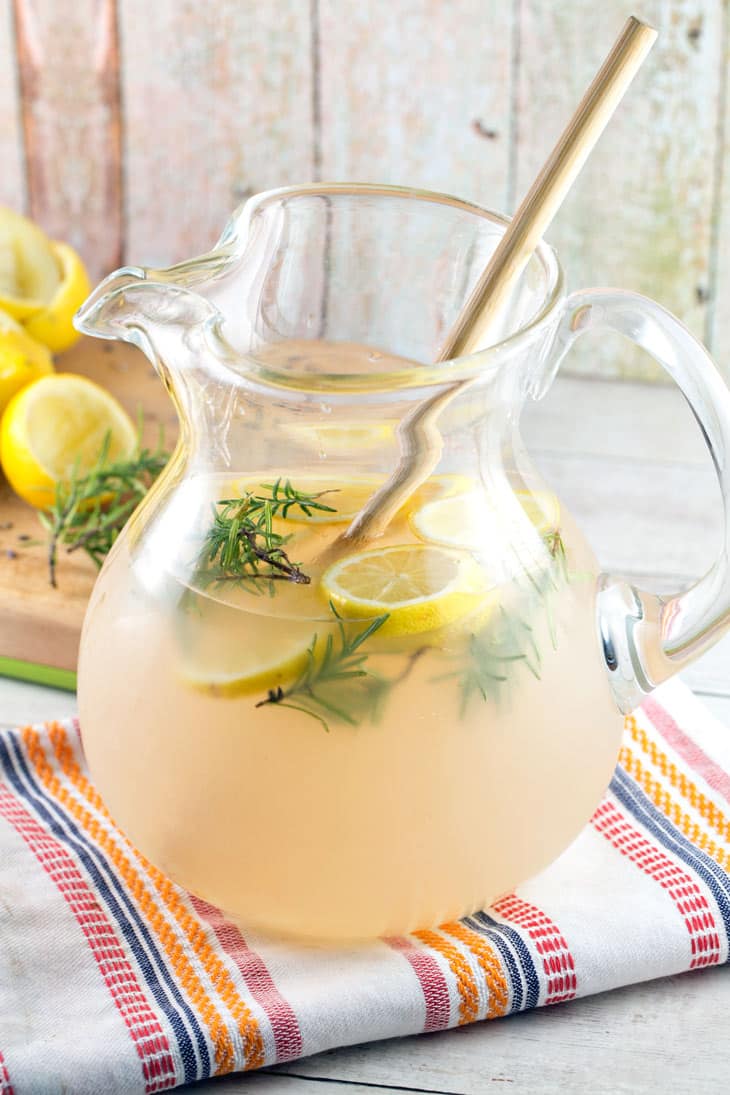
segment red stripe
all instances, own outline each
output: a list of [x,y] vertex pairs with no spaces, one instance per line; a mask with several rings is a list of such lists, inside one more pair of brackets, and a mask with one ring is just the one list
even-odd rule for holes
[[42,828],[5,787],[0,785],[0,814],[11,824],[26,843],[68,904],[87,942],[110,994],[129,1031],[141,1063],[147,1093],[161,1091],[179,1082],[167,1039],[157,1017],[145,997],[112,926],[104,916],[101,906],[71,857],[61,844]]
[[2,1052],[0,1050],[0,1095],[14,1095],[14,1092],[3,1056]]
[[548,915],[536,906],[512,894],[497,901],[493,907],[501,918],[528,932],[542,961],[544,973],[547,979],[547,987],[544,1001],[545,1005],[562,1002],[574,998],[577,992],[577,980],[574,961],[566,940],[557,926]]
[[650,698],[643,701],[642,710],[649,718],[656,729],[674,749],[706,782],[710,786],[730,802],[730,776],[705,753],[680,727],[670,714],[656,701]]
[[197,914],[209,924],[222,948],[234,962],[242,976],[252,996],[266,1013],[273,1030],[277,1062],[293,1060],[302,1056],[302,1038],[297,1019],[291,1006],[278,989],[262,958],[250,948],[236,926],[228,921],[220,910],[195,896],[190,895],[191,902]]
[[666,890],[684,921],[690,940],[692,958],[690,969],[716,964],[720,956],[720,939],[710,907],[695,880],[627,821],[611,800],[606,798],[597,809],[592,819],[593,827],[608,839],[612,846],[638,866],[645,873]]
[[384,940],[391,948],[403,954],[417,976],[423,993],[426,1009],[424,1032],[447,1029],[450,1022],[451,1005],[447,982],[437,961],[425,948],[416,945],[407,937],[392,937]]

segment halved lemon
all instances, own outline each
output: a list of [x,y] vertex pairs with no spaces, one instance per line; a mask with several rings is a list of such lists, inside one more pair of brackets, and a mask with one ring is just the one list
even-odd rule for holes
[[332,564],[324,573],[321,580],[321,591],[343,619],[370,619],[387,614],[388,618],[378,633],[384,635],[401,635],[421,633],[445,626],[472,611],[488,589],[485,575],[471,556],[433,545],[413,544],[368,550],[347,556]]
[[66,350],[78,340],[81,334],[73,327],[72,317],[92,290],[83,261],[75,250],[67,243],[51,242],[51,247],[61,274],[61,280],[49,301],[26,321],[25,326],[29,333],[56,353]]
[[181,613],[175,630],[179,648],[178,672],[184,682],[198,690],[228,698],[255,692],[263,692],[283,685],[297,676],[305,666],[313,636],[322,632],[324,625],[301,621],[284,620],[262,616],[245,616],[227,606],[198,596],[193,610],[188,614]]
[[52,505],[57,483],[68,479],[75,470],[82,475],[91,468],[98,458],[105,438],[109,436],[109,460],[131,457],[137,445],[137,431],[127,413],[110,393],[86,378],[73,374],[58,374],[43,377],[24,388],[13,397],[5,411],[0,429],[0,458],[6,477],[16,493],[38,509]]
[[0,207],[0,307],[17,319],[25,319],[37,312],[53,298],[61,281],[61,273],[51,242],[43,231],[29,219],[6,207]]
[[47,347],[34,340],[19,323],[6,313],[0,310],[0,415],[17,392],[38,378],[53,373],[53,364],[50,352]]

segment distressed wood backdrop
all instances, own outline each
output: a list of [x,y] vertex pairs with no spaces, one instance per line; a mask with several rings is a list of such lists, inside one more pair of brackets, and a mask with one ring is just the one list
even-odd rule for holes
[[[447,190],[506,211],[512,211],[631,8],[628,0],[219,0],[0,0],[0,201],[30,213],[55,235],[73,241],[97,277],[124,261],[161,265],[198,253],[213,244],[230,210],[245,196],[264,188],[323,178],[397,182]],[[637,0],[637,12],[659,28],[660,40],[549,234],[565,265],[570,285],[614,284],[648,293],[674,311],[709,344],[728,376],[730,369],[730,0]],[[582,371],[653,377],[657,373],[646,358],[606,343],[587,345],[571,364]]]

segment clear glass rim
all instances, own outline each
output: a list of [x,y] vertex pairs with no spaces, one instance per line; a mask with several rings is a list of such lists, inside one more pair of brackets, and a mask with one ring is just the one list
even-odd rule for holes
[[[546,273],[546,288],[541,304],[530,319],[507,337],[478,351],[431,365],[417,364],[411,368],[376,374],[306,373],[286,372],[266,366],[254,356],[246,355],[246,372],[254,375],[265,384],[308,391],[370,391],[433,386],[456,380],[471,380],[520,350],[550,317],[564,293],[564,274],[555,250],[542,240],[534,251]],[[417,188],[376,183],[322,182],[283,187],[260,192],[247,200],[236,220],[224,233],[221,243],[240,233],[245,239],[250,221],[265,206],[284,199],[303,196],[362,195],[403,198],[460,209],[502,226],[508,225],[511,218],[496,211],[446,193]],[[241,356],[227,342],[218,322],[214,324],[216,341],[227,348],[226,358],[238,360],[240,369]]]

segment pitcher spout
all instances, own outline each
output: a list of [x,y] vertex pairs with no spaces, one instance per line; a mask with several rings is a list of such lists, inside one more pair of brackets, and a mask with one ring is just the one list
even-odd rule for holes
[[197,292],[173,282],[164,270],[159,271],[133,266],[125,266],[107,276],[91,294],[74,317],[74,324],[81,333],[109,340],[122,340],[140,347],[154,362],[161,350],[161,342],[169,343],[170,339],[182,339],[186,333],[218,316],[215,307]]
[[122,338],[127,341],[131,315],[137,313],[137,307],[131,307],[128,292],[139,287],[146,279],[146,272],[143,268],[134,266],[125,266],[110,274],[96,287],[77,312],[73,321],[77,330],[84,334],[109,340]]

